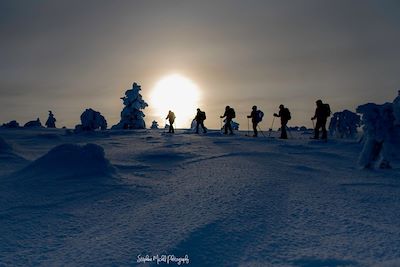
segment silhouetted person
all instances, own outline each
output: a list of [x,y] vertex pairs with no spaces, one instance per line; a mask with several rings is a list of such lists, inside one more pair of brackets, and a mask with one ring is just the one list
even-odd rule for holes
[[259,122],[261,121],[260,115],[260,111],[258,109],[257,111],[257,106],[253,106],[252,108],[252,112],[251,113],[247,118],[251,118],[252,119],[252,123],[253,131],[254,132],[253,137],[257,137],[258,135],[257,127]]
[[291,115],[289,109],[284,107],[285,106],[281,104],[279,107],[279,112],[278,114],[274,113],[273,115],[276,117],[280,117],[281,123],[281,134],[280,138],[283,139],[288,139],[287,134],[287,124],[290,119],[291,119]]
[[170,109],[169,112],[166,118],[167,119],[169,120],[169,129],[168,133],[174,133],[174,129],[173,125],[176,117],[175,116],[174,111],[173,113]]
[[322,139],[327,139],[327,132],[326,128],[327,118],[331,115],[331,111],[329,105],[330,104],[325,104],[320,100],[316,100],[316,105],[317,107],[315,111],[315,115],[310,119],[313,120],[317,119],[317,120],[314,131],[314,135],[313,139],[319,139],[319,130],[321,127],[322,131]]
[[197,124],[196,125],[196,133],[200,132],[199,131],[199,126],[200,124],[202,128],[204,133],[206,133],[207,132],[205,127],[204,125],[204,121],[206,118],[206,113],[198,108],[197,109],[197,113],[194,119],[195,119]]
[[49,111],[48,119],[47,120],[45,124],[47,127],[48,128],[56,128],[55,124],[56,120],[53,113],[51,112],[53,111]]
[[233,134],[232,126],[231,123],[233,118],[235,118],[235,113],[234,109],[229,106],[226,106],[224,115],[220,116],[220,118],[222,118],[226,117],[225,121],[224,130],[224,134],[228,134],[228,129],[230,132],[230,134]]

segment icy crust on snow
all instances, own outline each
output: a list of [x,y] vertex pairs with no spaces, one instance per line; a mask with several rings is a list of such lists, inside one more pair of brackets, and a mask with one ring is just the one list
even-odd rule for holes
[[83,146],[72,144],[62,144],[52,149],[47,153],[27,166],[24,170],[18,171],[19,175],[24,174],[28,174],[35,177],[46,176],[50,179],[64,177],[73,179],[91,177],[99,177],[108,176],[115,171],[109,162],[105,157],[104,149],[100,146],[95,144],[87,144]]

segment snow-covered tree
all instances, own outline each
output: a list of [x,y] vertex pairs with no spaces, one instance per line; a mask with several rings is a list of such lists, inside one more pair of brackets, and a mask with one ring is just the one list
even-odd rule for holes
[[123,101],[124,107],[121,113],[121,118],[120,122],[112,127],[112,129],[142,129],[146,128],[144,118],[145,116],[141,109],[145,109],[148,105],[142,98],[141,93],[140,95],[141,86],[134,82],[131,89],[129,89],[125,92],[125,96],[121,98]]
[[393,111],[395,118],[395,125],[399,127],[400,127],[400,90],[398,90],[398,96],[394,99],[393,104]]
[[343,110],[345,111],[334,113],[331,119],[329,126],[329,131],[332,136],[336,136],[340,138],[352,138],[356,137],[357,132],[357,128],[360,126],[361,120],[360,116],[357,114],[348,110]]
[[157,121],[153,121],[151,127],[151,129],[158,129],[159,126]]
[[107,122],[105,118],[101,114],[101,113],[90,108],[84,111],[80,117],[81,121],[81,124],[75,126],[75,132],[88,131],[93,131],[98,129],[105,130],[107,127]]
[[382,105],[378,105],[373,103],[369,103],[357,107],[357,112],[362,114],[362,121],[364,134],[363,139],[364,144],[363,149],[360,155],[359,162],[360,165],[365,168],[371,168],[377,165],[381,168],[390,168],[390,164],[393,154],[392,148],[396,140],[396,134],[394,130],[394,121],[395,119],[393,111],[393,103],[386,103]]
[[37,118],[37,120],[30,121],[25,124],[24,127],[27,128],[36,128],[43,127],[41,122],[39,118]]
[[13,120],[7,123],[3,123],[2,127],[7,128],[18,128],[20,127],[19,123],[15,120]]
[[45,124],[47,127],[48,128],[56,128],[55,121],[56,123],[56,118],[55,118],[53,113],[51,112],[53,111],[49,111],[48,119],[47,120]]

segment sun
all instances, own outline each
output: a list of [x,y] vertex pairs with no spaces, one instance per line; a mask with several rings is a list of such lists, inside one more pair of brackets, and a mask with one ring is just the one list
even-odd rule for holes
[[190,124],[194,117],[200,101],[200,91],[197,85],[189,79],[179,74],[172,74],[174,75],[169,75],[163,78],[156,83],[150,95],[150,107],[154,110],[154,115],[159,121],[160,126],[163,126],[169,110],[172,110],[175,114],[176,118],[175,123],[175,128],[190,128]]

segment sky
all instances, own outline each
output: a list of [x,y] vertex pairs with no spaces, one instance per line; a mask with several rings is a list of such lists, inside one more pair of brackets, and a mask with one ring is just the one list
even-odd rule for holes
[[[0,123],[16,119],[21,124],[39,117],[44,122],[47,118],[48,110],[52,110],[57,118],[57,125],[71,127],[79,123],[79,116],[87,108],[98,110],[105,116],[110,126],[117,123],[123,106],[120,98],[133,82],[141,84],[143,97],[147,102],[155,85],[168,74],[179,74],[189,79],[198,86],[201,96],[199,107],[207,112],[206,127],[219,128],[220,116],[227,104],[235,108],[238,122],[246,129],[247,116],[255,104],[266,113],[262,128],[269,128],[273,113],[278,111],[279,103],[291,109],[292,119],[289,124],[310,126],[317,98],[329,103],[333,112],[347,109],[354,110],[358,105],[368,102],[383,103],[394,99],[400,86],[400,1],[376,0],[290,0],[250,0],[246,1],[230,0],[197,1],[191,0],[140,1],[66,0],[0,0]],[[148,127],[157,118],[151,105],[144,110]],[[193,106],[193,116],[197,108]]]

